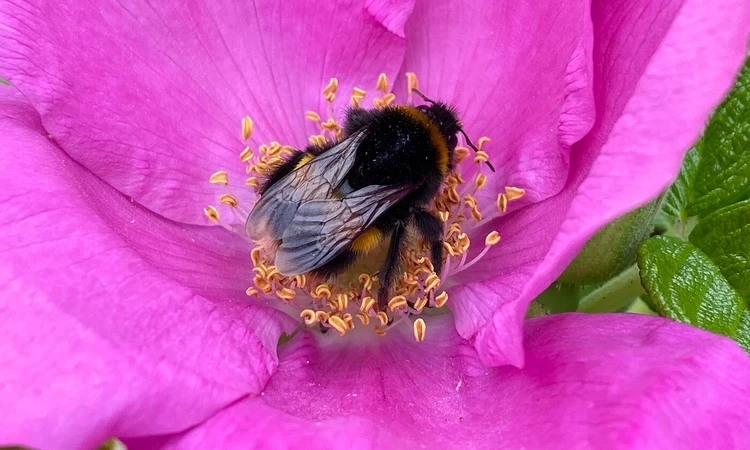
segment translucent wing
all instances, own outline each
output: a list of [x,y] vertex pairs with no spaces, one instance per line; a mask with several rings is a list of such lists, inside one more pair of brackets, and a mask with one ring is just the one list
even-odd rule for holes
[[366,134],[366,129],[362,129],[272,185],[256,204],[247,220],[246,231],[253,240],[268,238],[281,242],[276,255],[275,265],[282,274],[290,276],[311,271],[327,263],[342,251],[366,228],[391,207],[415,189],[418,185],[373,185],[348,193],[342,198],[337,198],[333,195],[336,188],[341,185],[354,162],[357,149]]
[[357,148],[367,132],[363,128],[298,169],[293,171],[271,186],[262,196],[253,208],[246,222],[246,233],[254,240],[268,239],[281,240],[285,231],[293,220],[300,206],[309,200],[330,198],[334,190],[343,180],[353,164]]
[[372,185],[353,192],[342,199],[319,199],[309,201],[300,206],[282,238],[282,243],[277,252],[275,265],[282,274],[291,275],[308,272],[324,265],[340,253],[363,231],[387,210],[415,189],[417,185]]

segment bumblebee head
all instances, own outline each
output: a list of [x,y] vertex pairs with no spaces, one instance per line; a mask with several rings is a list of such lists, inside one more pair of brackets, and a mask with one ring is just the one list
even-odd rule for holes
[[457,133],[462,132],[461,124],[457,117],[457,114],[454,108],[442,102],[435,102],[431,104],[418,106],[418,108],[428,116],[432,120],[436,123],[441,133],[444,137],[449,146],[450,150],[454,150],[457,144]]
[[[457,111],[452,107],[444,103],[434,101],[427,97],[416,88],[412,88],[412,91],[420,96],[427,104],[416,107],[437,123],[441,133],[445,138],[451,152],[457,147],[457,134],[460,133],[464,136],[466,142],[474,151],[478,152],[479,150],[471,141],[463,129],[461,123],[457,117]],[[488,161],[485,162],[492,172],[495,172],[493,165]]]

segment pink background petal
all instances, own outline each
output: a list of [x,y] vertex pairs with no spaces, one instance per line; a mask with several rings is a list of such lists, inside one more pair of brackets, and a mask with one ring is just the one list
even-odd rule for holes
[[477,195],[484,205],[493,204],[499,190],[506,184],[525,188],[528,192],[523,202],[539,201],[557,193],[564,185],[568,167],[569,145],[583,136],[593,123],[594,113],[590,69],[591,26],[586,2],[568,1],[538,3],[491,0],[467,3],[455,0],[436,0],[418,3],[406,29],[407,48],[403,71],[415,72],[419,77],[421,90],[430,97],[448,102],[456,106],[467,131],[474,140],[486,135],[493,140],[485,146],[498,172]]
[[[558,195],[508,216],[480,231],[499,229],[504,241],[464,278],[464,282],[485,278],[499,269],[504,273],[479,286],[469,284],[452,288],[451,299],[457,313],[457,326],[462,336],[474,339],[484,361],[490,365],[523,364],[519,331],[528,303],[558,276],[590,236],[606,223],[658,195],[676,176],[683,156],[702,129],[709,112],[730,86],[745,54],[750,23],[750,3],[724,0],[718,5],[691,0],[682,4],[675,2],[594,2],[592,16],[594,28],[594,91],[598,119],[590,134],[572,147],[571,168],[565,187]],[[496,311],[489,317],[486,311]]]
[[1,206],[6,213],[0,223],[0,327],[3,331],[0,343],[0,401],[14,412],[0,417],[0,443],[21,443],[39,448],[93,448],[109,437],[181,431],[249,392],[260,392],[277,365],[276,344],[282,328],[290,325],[288,316],[246,303],[241,285],[249,281],[247,249],[206,227],[185,227],[165,220],[125,198],[69,158],[42,132],[38,115],[7,87],[3,87],[0,146],[3,150]]
[[409,8],[399,15],[380,14],[382,1],[369,1],[369,12],[361,1],[231,2],[224,1],[152,2],[137,0],[110,2],[93,0],[52,2],[34,0],[0,1],[0,37],[5,43],[0,50],[0,73],[21,90],[41,114],[43,126],[65,152],[117,189],[156,212],[176,221],[197,224],[209,223],[200,211],[220,193],[206,183],[210,174],[222,168],[230,171],[230,178],[241,186],[246,177],[237,155],[245,147],[240,138],[240,119],[247,114],[255,119],[257,139],[305,147],[313,128],[303,115],[309,109],[325,111],[320,92],[331,76],[341,80],[338,108],[347,107],[353,84],[372,90],[380,71],[394,77],[402,61],[405,44],[399,35]]
[[282,349],[280,368],[262,395],[236,404],[186,434],[169,439],[166,448],[246,448],[256,446],[326,448],[537,448],[673,448],[677,442],[684,448],[738,448],[750,432],[750,407],[745,400],[750,393],[750,359],[732,340],[661,318],[630,315],[588,315],[565,314],[528,321],[524,335],[528,362],[523,370],[510,367],[486,369],[473,348],[453,331],[450,317],[444,316],[429,322],[427,340],[417,345],[409,333],[390,335],[374,346],[339,341],[319,346],[308,336]]

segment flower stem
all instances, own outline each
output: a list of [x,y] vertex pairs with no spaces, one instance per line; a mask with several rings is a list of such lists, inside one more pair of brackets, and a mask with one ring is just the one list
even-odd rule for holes
[[586,296],[579,302],[578,311],[582,312],[595,313],[614,312],[619,311],[626,307],[637,297],[645,292],[641,286],[638,266],[634,264],[615,277],[607,281],[600,287]]

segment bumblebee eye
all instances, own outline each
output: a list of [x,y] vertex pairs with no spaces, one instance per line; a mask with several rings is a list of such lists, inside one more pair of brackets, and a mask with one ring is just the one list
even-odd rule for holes
[[457,137],[456,135],[450,135],[448,139],[449,146],[452,148],[454,148],[456,147],[458,142]]

